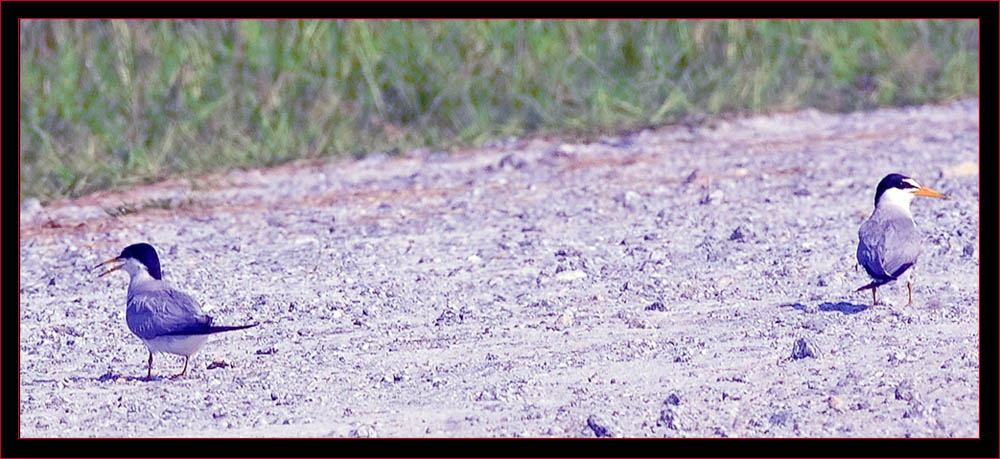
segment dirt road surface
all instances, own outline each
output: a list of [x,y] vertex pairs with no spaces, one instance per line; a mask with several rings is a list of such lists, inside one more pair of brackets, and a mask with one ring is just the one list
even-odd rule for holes
[[[241,171],[96,194],[43,207],[35,201],[22,203],[20,229],[20,435],[26,437],[594,437],[975,437],[979,435],[979,103],[974,101],[841,115],[808,111],[687,124],[579,142],[510,139],[452,155],[422,149],[397,157],[301,162],[269,170]],[[87,269],[141,240],[157,247],[166,280],[203,303],[218,324],[262,323],[254,328],[215,336],[194,360],[186,378],[170,379],[183,365],[183,357],[157,355],[153,381],[145,382],[147,351],[124,323],[127,273],[98,277]],[[853,292],[869,280],[855,260],[858,226],[871,213],[876,182],[895,171],[952,196],[953,200],[917,199],[911,208],[925,243],[915,271],[914,304],[906,307],[906,284],[882,287],[875,307],[868,292]]]

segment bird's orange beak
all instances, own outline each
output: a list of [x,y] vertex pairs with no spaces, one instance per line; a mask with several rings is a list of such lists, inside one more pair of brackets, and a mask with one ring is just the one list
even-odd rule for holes
[[[99,278],[114,271],[121,269],[124,265],[124,263],[119,265],[114,266],[98,275]],[[117,257],[105,261],[91,269],[96,269],[108,264],[113,263],[119,261],[119,257]]]
[[949,197],[939,192],[929,188],[925,187],[921,187],[912,193],[918,197],[919,196],[935,198],[950,199]]

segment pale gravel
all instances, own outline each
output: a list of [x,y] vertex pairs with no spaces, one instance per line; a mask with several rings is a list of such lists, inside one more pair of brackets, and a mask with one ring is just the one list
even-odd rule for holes
[[[979,101],[971,100],[942,105],[846,114],[803,111],[648,130],[581,143],[548,139],[510,139],[452,155],[422,149],[400,157],[302,162],[270,170],[239,171],[112,192],[41,206],[37,201],[22,203],[20,246],[20,435],[24,437],[282,437],[365,436],[392,437],[593,437],[597,434],[629,437],[977,437],[979,433]],[[159,250],[165,278],[206,305],[221,325],[260,321],[260,327],[216,336],[194,360],[186,378],[171,380],[184,361],[177,356],[157,356],[153,382],[144,382],[147,351],[124,324],[126,274],[98,278],[88,268],[143,240]],[[870,308],[870,295],[852,291],[869,280],[856,267],[857,228],[871,210],[875,183],[889,172],[905,173],[955,199],[917,199],[912,210],[926,243],[916,270],[915,305],[905,308],[906,285],[891,285],[878,291],[883,304]],[[171,202],[121,217],[109,217],[105,207]]]

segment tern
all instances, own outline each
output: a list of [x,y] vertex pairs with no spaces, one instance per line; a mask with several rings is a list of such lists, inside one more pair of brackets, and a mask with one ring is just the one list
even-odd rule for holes
[[875,208],[872,214],[860,227],[857,257],[859,263],[873,280],[855,291],[871,289],[873,293],[873,305],[876,305],[876,289],[880,286],[898,279],[907,273],[908,305],[912,304],[912,285],[907,272],[916,262],[920,254],[922,242],[914,222],[910,209],[911,202],[917,196],[950,199],[945,195],[921,185],[914,179],[894,173],[886,176],[878,184],[875,195]]
[[111,263],[124,262],[101,273],[98,278],[122,268],[130,275],[127,297],[126,322],[130,330],[141,339],[149,351],[147,381],[151,379],[153,354],[167,352],[185,357],[185,366],[181,373],[173,377],[180,377],[186,374],[189,360],[207,341],[210,335],[222,332],[244,329],[258,325],[222,326],[211,325],[212,318],[204,313],[197,301],[187,294],[175,289],[162,278],[158,256],[154,248],[149,243],[139,243],[125,247],[117,257],[104,261],[92,269],[96,269]]

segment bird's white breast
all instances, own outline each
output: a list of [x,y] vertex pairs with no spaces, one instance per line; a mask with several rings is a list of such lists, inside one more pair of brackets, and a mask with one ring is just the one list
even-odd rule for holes
[[151,353],[169,353],[186,356],[193,356],[207,341],[210,335],[165,335],[150,339],[143,339],[143,341]]

